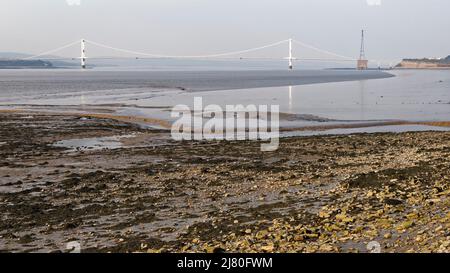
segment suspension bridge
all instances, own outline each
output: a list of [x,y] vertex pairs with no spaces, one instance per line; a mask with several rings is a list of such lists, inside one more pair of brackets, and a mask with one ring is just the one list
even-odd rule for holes
[[[81,69],[86,69],[88,60],[103,59],[156,59],[230,59],[249,60],[253,59],[268,60],[282,60],[287,61],[288,67],[292,71],[295,62],[304,61],[348,62],[355,62],[357,69],[362,70],[367,69],[369,62],[377,64],[380,69],[381,65],[381,60],[368,60],[365,58],[364,37],[364,30],[361,39],[361,52],[359,58],[350,57],[326,50],[317,47],[297,40],[292,38],[257,47],[235,51],[217,53],[202,55],[168,55],[144,52],[137,51],[129,49],[120,48],[94,41],[85,39],[81,39],[57,48],[35,55],[22,59],[25,60],[39,59],[44,60],[80,60]],[[244,54],[256,52],[275,47],[280,47],[287,46],[287,57],[246,57]],[[125,57],[94,57],[88,56],[87,51],[88,47],[96,47],[128,55]],[[81,56],[73,57],[48,57],[50,55],[78,45],[81,49]],[[326,57],[305,58],[295,57],[294,50],[297,47],[314,51]],[[389,67],[392,67],[392,61],[389,61]]]

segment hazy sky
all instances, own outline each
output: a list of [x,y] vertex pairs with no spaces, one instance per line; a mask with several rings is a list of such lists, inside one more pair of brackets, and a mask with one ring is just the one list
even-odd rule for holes
[[[0,0],[0,30],[1,36],[0,51],[8,51],[38,53],[84,38],[111,45],[140,51],[176,55],[181,54],[190,55],[231,51],[259,46],[292,37],[324,49],[351,56],[358,56],[360,32],[362,28],[366,29],[366,51],[369,58],[388,59],[408,57],[437,57],[450,55],[450,0],[445,0]],[[113,55],[111,52],[90,48],[90,55]],[[80,50],[76,47],[60,53],[60,55],[78,55]],[[71,1],[76,5],[68,5]]]

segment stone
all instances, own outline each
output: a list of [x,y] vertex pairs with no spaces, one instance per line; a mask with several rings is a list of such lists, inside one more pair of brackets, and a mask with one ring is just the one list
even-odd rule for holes
[[413,226],[414,226],[414,222],[412,221],[406,221],[402,223],[397,226],[397,230],[405,230]]

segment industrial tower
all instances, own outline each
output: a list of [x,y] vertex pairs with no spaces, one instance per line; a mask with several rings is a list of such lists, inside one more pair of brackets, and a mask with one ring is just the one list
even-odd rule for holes
[[362,30],[361,33],[361,43],[360,56],[357,62],[357,69],[360,70],[364,70],[368,69],[368,60],[366,59],[365,52],[365,43],[364,38],[365,40],[364,34],[364,30]]

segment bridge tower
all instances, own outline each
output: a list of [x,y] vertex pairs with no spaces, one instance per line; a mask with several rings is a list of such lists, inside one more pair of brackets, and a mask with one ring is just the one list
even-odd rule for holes
[[364,30],[362,30],[361,33],[361,43],[360,56],[357,62],[357,69],[360,70],[364,70],[368,69],[368,60],[366,59],[365,52],[365,43]]
[[293,59],[294,61],[293,54],[293,50],[292,39],[289,39],[289,58],[288,56],[289,64],[289,69],[292,70],[293,70]]
[[82,69],[86,69],[86,42],[83,38],[81,41],[81,67]]

